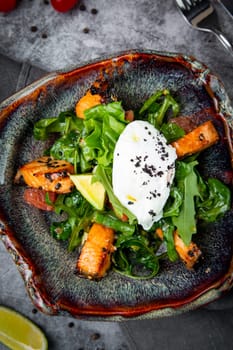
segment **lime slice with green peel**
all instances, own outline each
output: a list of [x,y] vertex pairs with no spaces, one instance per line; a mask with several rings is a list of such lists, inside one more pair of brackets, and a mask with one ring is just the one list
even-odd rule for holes
[[92,182],[93,178],[93,174],[84,174],[80,175],[70,175],[70,177],[72,181],[78,190],[89,203],[98,210],[103,210],[104,206],[105,199],[106,193],[104,186],[99,182]]
[[3,306],[0,306],[0,342],[1,342],[8,347],[13,350],[44,350],[48,349],[48,345],[47,340],[43,332],[33,323],[28,319],[22,315],[13,310]]

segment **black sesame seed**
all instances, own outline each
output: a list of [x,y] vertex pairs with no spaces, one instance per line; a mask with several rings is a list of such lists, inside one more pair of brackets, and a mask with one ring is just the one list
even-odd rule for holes
[[31,26],[31,28],[30,28],[32,32],[36,32],[38,30],[37,26]]
[[86,11],[86,6],[83,4],[81,4],[79,8],[81,11]]
[[194,256],[194,252],[191,250],[189,250],[188,253],[189,256],[192,257]]
[[[149,193],[155,198],[157,197],[157,191],[155,190],[154,192],[150,191]],[[151,199],[153,198],[151,197],[150,197]]]
[[55,186],[56,191],[57,190],[61,188],[62,186],[62,184],[58,182]]
[[61,177],[64,177],[62,178],[67,177],[67,171],[63,170],[65,171],[60,172]]
[[48,179],[51,183],[53,181],[52,178],[52,174],[50,173],[45,173],[45,175],[44,175],[46,179]]
[[153,217],[157,215],[156,214],[153,210],[151,210],[147,213]]
[[143,172],[144,172],[150,176],[151,177],[152,177],[156,175],[155,170],[156,172],[156,167],[155,169],[154,165],[152,165],[144,164],[146,165],[142,168]]
[[95,15],[98,13],[98,10],[94,8],[92,10],[91,8],[91,13]]

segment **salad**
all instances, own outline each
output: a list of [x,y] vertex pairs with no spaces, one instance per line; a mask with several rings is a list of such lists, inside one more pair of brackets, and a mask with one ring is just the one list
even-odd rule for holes
[[230,208],[231,196],[229,188],[216,178],[203,178],[198,170],[199,155],[202,151],[218,142],[219,136],[213,122],[209,120],[197,126],[190,117],[179,116],[180,106],[168,89],[157,91],[137,110],[133,111],[124,110],[122,102],[111,96],[107,96],[96,88],[91,88],[77,103],[74,110],[61,112],[58,116],[39,120],[34,126],[33,134],[36,140],[51,140],[51,146],[41,157],[20,167],[15,178],[16,183],[22,182],[27,185],[24,192],[25,201],[43,210],[53,210],[57,215],[57,220],[51,224],[50,231],[55,239],[67,242],[68,251],[77,250],[77,271],[79,275],[92,279],[99,279],[105,276],[110,268],[131,278],[152,278],[159,272],[161,260],[168,259],[173,262],[179,259],[184,262],[187,268],[192,268],[202,254],[201,250],[193,240],[193,235],[197,233],[197,221],[213,222],[219,219]]

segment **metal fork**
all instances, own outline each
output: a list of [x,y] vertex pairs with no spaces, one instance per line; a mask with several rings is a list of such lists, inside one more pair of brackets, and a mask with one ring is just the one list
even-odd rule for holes
[[214,33],[219,40],[223,45],[228,52],[233,56],[233,46],[221,31],[218,24],[218,19],[216,11],[213,6],[209,0],[175,0],[178,8],[185,19],[190,25],[196,29],[200,30]]

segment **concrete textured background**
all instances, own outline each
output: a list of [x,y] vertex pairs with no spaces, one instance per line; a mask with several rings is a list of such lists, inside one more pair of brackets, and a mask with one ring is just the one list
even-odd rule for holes
[[[138,48],[181,52],[193,55],[215,69],[220,59],[223,67],[229,68],[232,60],[224,51],[221,45],[212,34],[195,31],[184,22],[177,10],[174,1],[168,0],[161,1],[157,0],[126,0],[109,1],[105,0],[96,1],[92,0],[81,1],[72,11],[64,14],[56,12],[45,0],[20,0],[18,9],[8,14],[0,14],[0,52],[21,62],[28,62],[49,71],[59,69],[95,58],[107,53],[128,49]],[[222,30],[233,40],[232,19],[218,7],[220,6],[216,3]]]
[[[183,53],[194,56],[208,65],[211,70],[221,78],[231,99],[233,99],[233,58],[229,56],[213,34],[195,30],[188,26],[177,11],[174,1],[168,0],[161,1],[157,0],[98,0],[83,0],[71,11],[64,14],[56,13],[46,0],[20,0],[16,10],[7,14],[0,13],[0,101],[49,71],[67,69],[101,56],[128,49],[149,49]],[[139,322],[131,321],[125,323],[95,322],[76,320],[69,317],[50,317],[36,311],[28,297],[21,278],[11,258],[6,252],[5,248],[0,242],[0,304],[11,306],[31,319],[43,329],[49,341],[49,349],[64,350],[153,350],[158,348],[167,350],[206,349],[232,349],[233,305],[233,293],[231,292],[221,299],[202,309],[172,318]],[[229,39],[233,42],[233,19],[216,4],[222,30],[227,34]],[[1,350],[6,348],[0,344]]]

